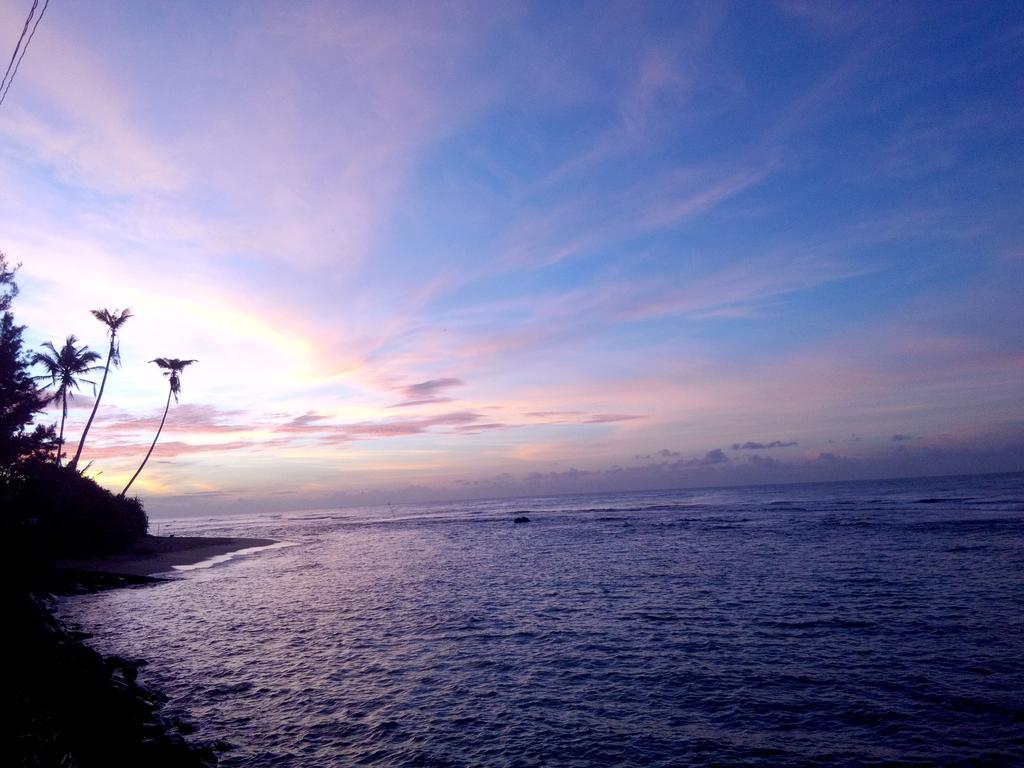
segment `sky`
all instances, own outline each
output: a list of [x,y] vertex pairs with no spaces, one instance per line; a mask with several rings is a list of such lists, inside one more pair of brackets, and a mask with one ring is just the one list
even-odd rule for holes
[[[71,334],[105,354],[104,330],[88,310],[131,307],[135,316],[122,328],[122,368],[113,370],[82,457],[99,483],[118,491],[141,461],[162,415],[167,390],[153,357],[193,358],[152,459],[133,487],[155,517],[334,507],[353,504],[1024,470],[1024,8],[1020,3],[603,2],[54,2],[49,6],[0,111],[0,249],[21,266],[15,313],[31,346]],[[31,2],[0,0],[0,55],[13,50]],[[71,451],[93,402],[86,383],[68,418]]]

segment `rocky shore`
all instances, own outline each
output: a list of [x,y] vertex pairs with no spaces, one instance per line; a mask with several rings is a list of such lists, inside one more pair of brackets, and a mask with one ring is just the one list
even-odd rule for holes
[[16,768],[115,768],[120,765],[142,768],[206,768],[217,765],[217,753],[231,748],[224,742],[208,744],[184,737],[196,731],[195,726],[160,714],[165,696],[140,684],[137,671],[147,663],[143,660],[104,656],[87,646],[88,635],[63,626],[50,610],[54,596],[86,593],[104,589],[155,585],[165,580],[150,574],[166,574],[178,566],[194,564],[231,553],[258,550],[276,543],[268,539],[142,536],[129,547],[115,554],[51,560],[30,545],[15,547],[11,557],[0,564],[0,620],[7,663],[0,714],[0,766]]
[[[216,749],[228,748],[226,744],[198,745],[187,742],[184,737],[195,729],[189,724],[164,718],[159,711],[165,697],[139,683],[136,674],[145,661],[101,655],[84,644],[85,634],[71,631],[54,618],[43,597],[24,591],[6,589],[3,595],[3,610],[9,662],[4,687],[2,722],[0,726],[0,764],[5,766],[83,768],[119,766],[205,768],[217,765]],[[77,592],[90,587],[79,582]],[[95,584],[100,588],[115,584]]]

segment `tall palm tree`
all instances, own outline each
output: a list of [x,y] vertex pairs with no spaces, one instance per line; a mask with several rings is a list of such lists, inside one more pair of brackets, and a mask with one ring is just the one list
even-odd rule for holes
[[63,436],[68,410],[68,400],[73,397],[81,382],[92,384],[95,394],[95,382],[80,377],[87,374],[100,370],[101,366],[91,365],[102,356],[84,345],[80,347],[76,347],[77,339],[73,334],[66,337],[65,345],[58,351],[49,340],[42,345],[43,350],[34,354],[31,361],[33,365],[41,365],[46,372],[43,376],[33,377],[37,380],[49,379],[55,388],[52,400],[61,400],[62,412],[55,461],[59,465],[64,441]]
[[112,312],[106,309],[98,310],[91,310],[92,315],[107,326],[107,334],[110,340],[110,344],[98,395],[95,400],[94,405],[81,437],[76,453],[70,464],[71,470],[76,468],[103,394],[111,363],[116,367],[120,366],[119,344],[117,336],[120,329],[123,325],[132,315],[131,310],[126,308],[122,311],[115,310]]
[[123,497],[139,475],[146,464],[155,447],[165,422],[172,394],[177,404],[181,390],[180,375],[184,368],[197,361],[192,359],[184,360],[173,358],[157,358],[150,361],[165,370],[163,375],[169,377],[169,390],[164,413],[153,441],[139,468],[119,495]]

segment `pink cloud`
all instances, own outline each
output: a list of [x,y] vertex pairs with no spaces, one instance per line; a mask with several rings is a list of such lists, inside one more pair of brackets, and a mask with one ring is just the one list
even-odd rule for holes
[[[195,444],[178,441],[167,441],[157,443],[153,456],[157,458],[167,458],[200,453],[225,452],[258,448],[262,444],[249,441],[237,441],[203,444]],[[141,459],[149,449],[150,443],[111,443],[99,445],[90,444],[87,455],[88,460],[133,457]]]
[[638,415],[614,414],[598,414],[585,419],[584,423],[593,424],[601,424],[635,420],[645,418]]
[[481,421],[482,415],[473,411],[457,411],[418,418],[373,422],[367,421],[341,424],[323,423],[328,417],[314,414],[306,414],[276,427],[275,432],[302,437],[306,436],[315,438],[322,442],[345,442],[357,439],[380,437],[395,437],[422,434],[436,427],[460,427],[474,424]]
[[[247,421],[232,423],[226,420],[249,417],[243,411],[225,410],[213,405],[183,403],[172,408],[165,423],[165,430],[169,432],[190,433],[212,433],[243,432],[259,428],[259,424]],[[117,411],[106,414],[107,418],[96,422],[97,431],[106,434],[115,434],[140,431],[155,431],[161,422],[162,412],[144,417],[131,416]]]
[[402,387],[400,391],[407,399],[391,407],[404,407],[427,404],[449,402],[450,398],[443,396],[443,392],[465,384],[461,379],[450,377],[431,379]]

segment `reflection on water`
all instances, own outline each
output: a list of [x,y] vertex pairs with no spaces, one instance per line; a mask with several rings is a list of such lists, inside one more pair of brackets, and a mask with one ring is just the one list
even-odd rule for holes
[[[972,758],[1024,765],[1024,632],[1024,475],[993,477],[608,495],[311,512],[277,517],[179,523],[177,533],[271,537],[297,543],[184,574],[169,584],[65,599],[62,613],[94,633],[97,648],[150,660],[141,677],[170,696],[169,711],[198,723],[200,739],[225,739],[237,747],[221,757],[226,766],[419,765],[619,765],[860,763],[893,760],[949,762]],[[523,513],[531,523],[512,524]]]

